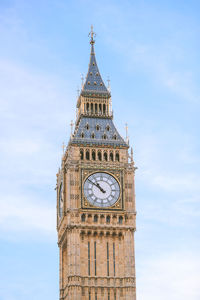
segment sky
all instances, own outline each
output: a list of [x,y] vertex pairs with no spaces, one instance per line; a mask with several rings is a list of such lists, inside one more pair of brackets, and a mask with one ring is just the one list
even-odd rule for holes
[[75,119],[75,108],[77,97],[77,89],[81,87],[81,74],[86,75],[89,61],[90,46],[88,35],[92,23],[96,34],[95,52],[98,65],[105,84],[109,75],[111,82],[112,101],[114,112],[114,122],[122,136],[125,136],[125,123],[128,123],[130,144],[133,148],[135,164],[138,168],[135,179],[136,189],[137,229],[135,236],[137,300],[200,300],[200,141],[200,84],[200,1],[167,0],[106,0],[97,1],[85,0],[28,0],[0,0],[0,121],[1,125],[0,154],[0,300],[54,300],[59,298],[58,255],[56,224],[56,197],[55,188],[57,171],[60,165],[63,141],[67,145],[70,134],[70,122]]

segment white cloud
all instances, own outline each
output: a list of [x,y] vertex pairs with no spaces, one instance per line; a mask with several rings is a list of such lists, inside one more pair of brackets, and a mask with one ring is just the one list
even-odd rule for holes
[[25,197],[24,192],[22,195],[18,194],[11,196],[10,194],[6,195],[1,199],[0,206],[0,219],[1,231],[4,232],[12,231],[13,232],[22,232],[26,231],[30,232],[35,231],[41,234],[49,234],[47,235],[55,234],[56,226],[56,210],[55,205],[50,205],[50,203],[42,201],[42,199],[33,199],[29,194]]
[[137,266],[138,273],[137,278],[137,299],[144,300],[189,300],[187,299],[195,300],[199,300],[200,296],[200,287],[199,283],[200,271],[200,255],[193,252],[186,253],[179,251],[179,252],[171,254],[154,258],[149,258],[145,260]]

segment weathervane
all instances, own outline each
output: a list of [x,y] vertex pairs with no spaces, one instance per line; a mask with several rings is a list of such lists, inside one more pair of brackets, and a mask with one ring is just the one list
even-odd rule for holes
[[91,37],[90,44],[94,44],[95,42],[94,37],[96,37],[96,34],[93,30],[93,25],[91,25],[91,30],[88,35],[89,36]]

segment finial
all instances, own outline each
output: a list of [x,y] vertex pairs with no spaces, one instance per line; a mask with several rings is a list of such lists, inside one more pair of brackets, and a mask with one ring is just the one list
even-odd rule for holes
[[77,87],[77,97],[79,97],[80,91],[79,87]]
[[84,76],[85,75],[81,74],[81,79],[82,87],[83,89],[84,81]]
[[108,83],[107,87],[110,92],[110,79],[108,75],[107,79],[107,83]]
[[73,128],[74,124],[72,119],[70,124],[71,128],[71,138],[73,134]]
[[65,150],[65,146],[64,141],[62,145],[63,155],[64,155]]
[[96,37],[96,34],[93,30],[93,25],[91,25],[91,30],[88,35],[89,36],[91,37],[90,44],[94,44],[95,42],[94,37]]
[[126,141],[128,145],[129,143],[128,130],[128,124],[126,122],[125,126],[126,132]]
[[131,146],[131,160],[133,163],[133,148]]

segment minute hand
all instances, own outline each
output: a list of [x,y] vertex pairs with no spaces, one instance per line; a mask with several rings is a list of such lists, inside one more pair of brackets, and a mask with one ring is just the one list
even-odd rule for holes
[[89,178],[88,181],[90,181],[90,182],[101,190],[101,192],[106,193],[106,191],[97,183],[92,182]]

